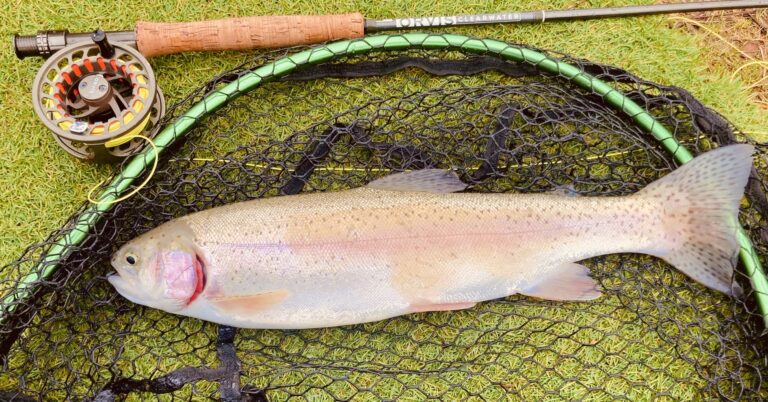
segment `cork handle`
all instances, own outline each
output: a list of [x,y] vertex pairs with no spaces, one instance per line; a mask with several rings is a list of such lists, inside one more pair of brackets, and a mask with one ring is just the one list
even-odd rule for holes
[[364,36],[364,19],[361,13],[318,16],[267,16],[245,17],[183,23],[168,23],[138,22],[136,29],[137,47],[142,54],[148,57],[191,51],[236,50],[284,47],[296,45],[321,43],[330,40],[358,38]]

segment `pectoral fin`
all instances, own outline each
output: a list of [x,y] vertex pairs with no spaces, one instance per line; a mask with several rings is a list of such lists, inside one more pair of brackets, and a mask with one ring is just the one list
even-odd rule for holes
[[225,296],[208,299],[209,303],[221,313],[226,314],[231,314],[237,316],[246,316],[265,309],[286,299],[290,294],[286,289],[280,289],[275,291],[251,295],[231,296]]
[[580,264],[574,263],[567,263],[560,266],[555,269],[551,269],[548,274],[536,282],[524,285],[523,289],[518,290],[517,292],[525,295],[549,300],[566,301],[584,301],[597,299],[602,295],[596,282],[590,277],[588,268]]

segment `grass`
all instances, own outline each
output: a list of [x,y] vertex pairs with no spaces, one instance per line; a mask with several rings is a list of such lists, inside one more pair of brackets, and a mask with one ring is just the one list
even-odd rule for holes
[[[136,20],[183,21],[239,15],[307,13],[315,14],[360,11],[369,18],[384,18],[394,16],[476,13],[502,9],[504,2],[478,1],[471,4],[423,3],[384,1],[375,5],[349,2],[331,6],[319,1],[282,2],[228,1],[156,2],[151,6],[114,1],[99,2],[73,1],[52,6],[48,3],[14,0],[0,4],[0,15],[3,19],[0,32],[5,44],[0,49],[0,67],[4,73],[0,85],[0,118],[3,122],[3,140],[0,145],[0,200],[0,261],[7,262],[16,258],[27,245],[41,240],[83,201],[88,190],[109,173],[109,167],[84,164],[62,152],[49,133],[36,118],[31,107],[30,88],[36,72],[42,61],[38,59],[16,60],[9,40],[13,33],[32,33],[40,29],[67,28],[72,31],[88,31],[98,26],[106,30],[129,29]],[[656,82],[681,86],[746,130],[760,132],[767,113],[749,102],[745,83],[723,71],[706,67],[697,38],[671,28],[667,17],[659,16],[632,19],[592,21],[530,26],[496,26],[456,29],[452,32],[488,37],[561,51],[598,62],[618,65]],[[157,58],[152,63],[169,105],[214,75],[242,62],[249,54],[232,52],[212,54],[189,54]],[[586,5],[567,1],[548,3],[525,1],[516,3],[520,9],[563,8]],[[619,5],[639,2],[596,2],[591,5]]]
[[[393,397],[402,393],[410,399],[475,397],[496,398],[504,388],[527,400],[556,394],[571,399],[605,400],[620,395],[643,400],[662,390],[681,400],[696,397],[696,389],[674,386],[678,380],[694,375],[693,368],[674,356],[657,336],[643,333],[634,316],[622,316],[615,299],[575,313],[569,306],[488,304],[466,312],[434,314],[417,323],[407,317],[358,327],[355,331],[339,333],[332,329],[290,335],[277,331],[243,331],[239,348],[281,358],[296,353],[354,364],[392,364],[418,371],[431,363],[450,364],[450,356],[478,359],[478,365],[468,368],[483,375],[471,376],[458,372],[422,381],[404,373],[383,378],[361,371],[348,374],[361,389],[352,389],[331,369],[297,381],[295,371],[269,377],[271,385],[286,384],[274,396],[279,399],[311,388],[310,396],[319,400],[348,397],[359,391],[357,398]],[[56,145],[51,136],[35,118],[28,89],[41,62],[36,59],[20,61],[14,57],[10,44],[11,33],[31,33],[39,29],[67,28],[73,31],[88,31],[98,26],[109,31],[130,28],[135,20],[182,21],[240,15],[349,12],[360,11],[369,18],[487,12],[509,6],[504,2],[481,0],[470,3],[385,1],[368,4],[352,2],[331,5],[318,1],[283,2],[215,1],[128,3],[111,0],[96,3],[79,1],[51,5],[43,2],[10,1],[0,5],[1,33],[6,45],[1,48],[0,117],[4,123],[0,167],[0,262],[12,261],[29,244],[43,239],[80,205],[89,189],[111,172],[108,166],[87,165],[71,158]],[[458,33],[481,36],[561,51],[597,62],[618,65],[652,81],[683,87],[745,130],[759,132],[766,117],[739,76],[732,80],[727,64],[710,64],[701,39],[670,27],[666,16],[631,19],[578,22],[537,26],[495,26],[451,30]],[[151,61],[169,105],[214,75],[233,67],[251,56],[247,53],[191,54],[159,58]],[[187,364],[209,363],[212,356],[206,354],[197,361],[174,362],[169,348],[185,348],[185,343],[172,344],[167,332],[163,338],[136,340],[160,356],[146,355],[144,349],[127,349],[125,359],[140,370],[162,365],[163,371]],[[545,2],[520,1],[514,5],[520,9],[586,7],[585,3],[569,1]],[[245,354],[249,377],[266,379],[261,354]],[[560,374],[536,383],[506,375],[513,370],[521,370],[530,378],[555,370]],[[601,385],[605,377],[621,369],[624,379],[605,385],[609,395],[592,392],[591,387]],[[497,336],[518,346],[511,350],[500,350],[492,337]],[[598,1],[590,6],[634,4],[640,3]],[[328,345],[357,345],[355,351]],[[166,316],[163,320],[171,327],[178,321]],[[439,350],[444,361],[430,362]],[[581,372],[576,382],[568,378],[575,372]],[[509,315],[509,309],[520,309],[520,315]],[[626,360],[613,361],[616,355],[628,356]],[[94,342],[94,336],[89,336],[79,342]],[[464,387],[447,387],[445,380]],[[75,359],[77,345],[73,343],[70,348]],[[627,384],[627,379],[649,384]]]

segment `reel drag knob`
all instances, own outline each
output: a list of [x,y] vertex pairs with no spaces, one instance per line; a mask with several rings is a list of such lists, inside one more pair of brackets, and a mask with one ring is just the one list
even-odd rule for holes
[[109,104],[112,99],[113,101],[113,89],[104,76],[100,74],[94,74],[86,77],[81,80],[78,86],[78,90],[84,102],[90,106],[102,107]]
[[151,136],[155,126],[164,112],[164,99],[158,87],[151,67],[146,59],[133,47],[119,42],[109,43],[103,31],[99,30],[92,34],[93,41],[71,45],[63,48],[54,54],[43,64],[33,84],[33,105],[37,115],[52,132],[57,142],[68,152],[79,159],[100,162],[112,162],[128,156],[140,150],[145,143],[135,135]]

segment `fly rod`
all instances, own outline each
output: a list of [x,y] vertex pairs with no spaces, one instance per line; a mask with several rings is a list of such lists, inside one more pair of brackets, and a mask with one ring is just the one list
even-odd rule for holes
[[[106,32],[110,41],[125,43],[138,49],[144,56],[149,57],[193,51],[238,50],[261,48],[273,48],[320,43],[333,40],[361,38],[368,33],[397,30],[494,24],[535,23],[676,13],[768,7],[768,0],[733,0],[584,9],[495,13],[424,17],[413,17],[377,20],[365,19],[361,13],[354,13],[318,16],[263,16],[241,17],[196,22],[160,23],[139,21],[134,30]],[[36,35],[14,36],[14,46],[17,57],[41,56],[46,57],[71,44],[90,41],[91,33],[72,33],[64,31],[40,31]]]

